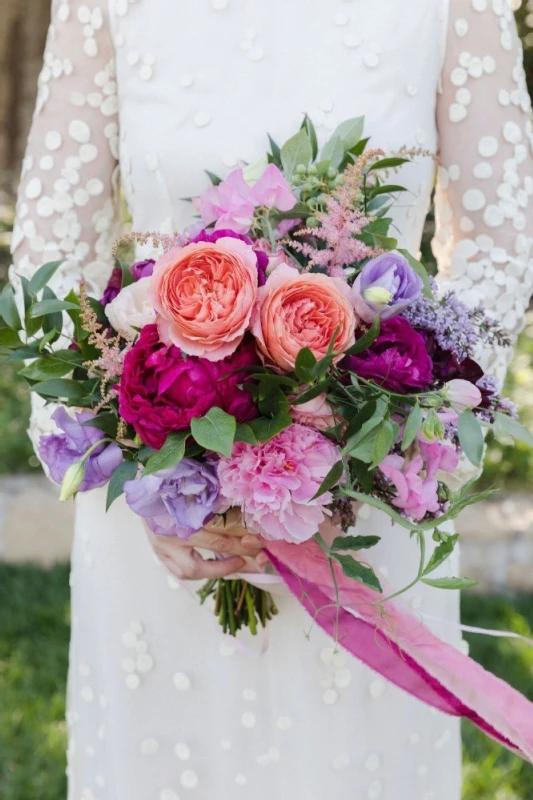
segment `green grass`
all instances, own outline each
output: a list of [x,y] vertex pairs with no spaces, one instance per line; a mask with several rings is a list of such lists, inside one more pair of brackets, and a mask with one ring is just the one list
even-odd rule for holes
[[[47,571],[29,567],[12,567],[0,564],[0,799],[5,800],[64,800],[66,795],[65,764],[66,731],[63,720],[69,627],[68,568],[63,566]],[[533,796],[533,768],[505,751],[470,725],[464,724],[465,783],[463,800],[531,800]],[[468,634],[473,657],[533,698],[533,648],[515,641]],[[463,616],[466,624],[514,630],[527,636],[533,636],[533,599],[528,597],[509,598],[485,598],[466,593],[463,597]]]

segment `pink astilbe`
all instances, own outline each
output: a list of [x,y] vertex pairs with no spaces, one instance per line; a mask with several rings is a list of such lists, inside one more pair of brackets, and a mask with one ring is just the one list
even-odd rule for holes
[[308,242],[291,240],[291,246],[309,259],[307,269],[317,266],[325,268],[331,277],[344,277],[343,267],[380,255],[383,251],[379,248],[371,248],[356,238],[373,219],[365,214],[362,209],[362,188],[364,169],[369,162],[384,154],[379,150],[372,150],[359,157],[355,163],[347,168],[343,174],[344,182],[326,201],[326,210],[315,214],[320,226],[302,229],[295,234],[299,237],[311,237],[324,242],[326,246],[322,248],[317,247]]

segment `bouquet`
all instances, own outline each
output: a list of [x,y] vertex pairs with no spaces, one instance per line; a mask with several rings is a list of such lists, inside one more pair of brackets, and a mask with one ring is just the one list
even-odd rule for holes
[[[362,117],[342,123],[320,151],[312,121],[306,116],[300,130],[280,148],[272,139],[265,160],[234,171],[224,181],[209,173],[212,186],[192,202],[199,219],[187,230],[176,235],[132,234],[116,244],[116,264],[101,301],[89,297],[82,280],[80,291],[58,299],[47,285],[59,263],[45,264],[29,281],[21,278],[22,309],[8,286],[2,294],[0,343],[7,358],[27,361],[21,372],[35,393],[59,406],[52,415],[58,430],[41,438],[39,455],[61,490],[61,500],[106,484],[108,507],[122,494],[155,535],[187,538],[230,509],[239,509],[246,528],[262,537],[276,571],[320,624],[337,639],[342,625],[344,646],[399,685],[442,709],[467,715],[494,736],[490,712],[456,701],[467,686],[467,659],[409,621],[391,600],[402,592],[387,593],[366,557],[380,537],[351,534],[357,501],[381,510],[418,540],[420,555],[410,587],[419,581],[445,591],[473,585],[467,578],[434,578],[433,573],[453,552],[458,537],[441,527],[468,505],[488,495],[453,483],[461,459],[481,467],[486,430],[533,443],[492,374],[485,374],[475,358],[480,346],[509,345],[506,333],[480,308],[468,309],[454,293],[442,293],[413,254],[398,247],[389,212],[405,189],[392,176],[416,154],[406,151],[390,155],[367,147]],[[223,630],[233,635],[244,625],[254,633],[277,612],[271,596],[241,579],[210,581],[200,592],[202,600],[212,596]],[[151,242],[160,257],[129,264],[121,256],[125,246]],[[420,643],[424,637],[448,656],[449,673],[441,674],[444,655],[434,664]],[[517,721],[511,741],[528,750]],[[492,687],[484,694],[509,705]],[[398,658],[381,658],[386,645]],[[500,726],[497,735],[502,741],[512,737]],[[426,554],[428,533],[435,546]]]

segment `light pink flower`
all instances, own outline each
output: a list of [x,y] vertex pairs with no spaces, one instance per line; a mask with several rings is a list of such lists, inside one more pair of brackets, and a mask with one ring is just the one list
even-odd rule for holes
[[459,462],[459,455],[452,445],[442,442],[430,442],[426,440],[419,439],[419,446],[421,454],[424,460],[426,473],[426,479],[434,479],[439,471],[453,473],[457,467]]
[[320,395],[305,403],[293,406],[290,409],[291,416],[294,421],[314,428],[318,430],[323,431],[334,426],[336,422],[332,407],[325,395]]
[[474,384],[469,381],[462,379],[453,379],[446,384],[445,390],[445,394],[451,405],[456,410],[461,412],[467,409],[472,409],[478,407],[482,401],[482,395],[480,389]]
[[340,460],[340,454],[335,445],[319,432],[303,425],[293,424],[266,443],[255,446],[236,442],[231,458],[221,458],[218,464],[218,475],[221,487],[221,496],[234,506],[240,506],[247,526],[268,540],[280,540],[296,543],[301,543],[313,537],[328,513],[325,507],[333,500],[331,493],[327,492],[316,499],[312,499],[332,466]]
[[251,188],[244,178],[242,169],[237,169],[232,172],[225,181],[221,182],[218,186],[212,186],[203,194],[200,200],[200,211],[202,219],[206,226],[215,222],[215,229],[231,229],[238,233],[248,233],[252,223],[255,207],[251,192]]
[[425,478],[420,475],[425,466],[423,457],[419,454],[409,461],[399,455],[391,454],[378,466],[383,473],[395,486],[398,495],[392,501],[393,505],[405,512],[406,516],[416,521],[422,520],[428,512],[434,513],[439,511],[438,490],[438,481],[434,478]]
[[251,188],[251,196],[256,206],[263,206],[269,208],[275,208],[283,212],[291,210],[294,207],[296,200],[285,178],[279,168],[273,164],[269,164],[259,179]]

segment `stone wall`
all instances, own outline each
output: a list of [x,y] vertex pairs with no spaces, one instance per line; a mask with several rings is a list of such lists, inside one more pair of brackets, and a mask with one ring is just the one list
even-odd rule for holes
[[[462,574],[479,581],[481,591],[493,592],[510,591],[533,591],[533,499],[525,495],[506,495],[466,509],[459,519],[458,526],[462,543]],[[0,558],[12,563],[33,562],[48,566],[54,563],[68,560],[71,546],[74,507],[72,503],[58,503],[58,490],[43,475],[21,476],[0,478]]]

